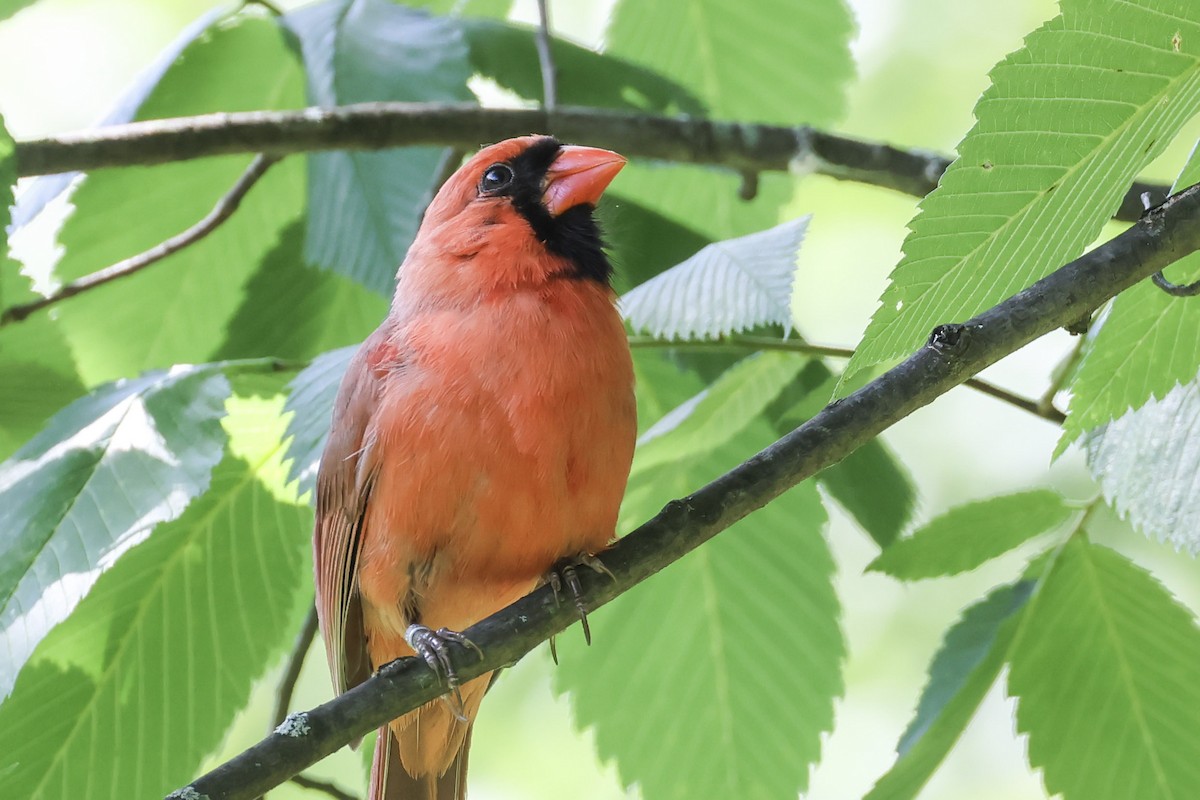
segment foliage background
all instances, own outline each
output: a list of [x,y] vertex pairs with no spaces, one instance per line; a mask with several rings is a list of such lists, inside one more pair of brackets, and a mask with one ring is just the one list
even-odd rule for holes
[[[1013,573],[1030,550],[1017,551],[972,573],[942,581],[905,584],[863,569],[878,550],[836,511],[830,529],[848,647],[845,696],[836,705],[837,725],[826,741],[807,796],[824,800],[863,795],[892,762],[894,743],[908,721],[938,639],[964,606]],[[850,83],[849,112],[839,132],[950,152],[972,123],[971,108],[987,83],[987,70],[1057,8],[1048,0],[1018,0],[1000,5],[949,0],[850,0],[861,30],[854,47],[860,75]],[[139,70],[186,25],[211,7],[207,0],[44,0],[0,26],[0,89],[6,125],[16,139],[83,127],[100,117]],[[1060,429],[971,392],[960,389],[902,422],[884,437],[914,474],[919,492],[918,521],[966,501],[1046,483],[1079,500],[1095,493],[1077,448],[1049,466]],[[895,262],[916,199],[819,177],[808,178],[784,216],[817,212],[800,259],[802,291],[796,310],[813,341],[851,345],[859,339]],[[527,797],[611,798],[621,793],[612,767],[596,763],[593,744],[573,729],[567,702],[551,694],[551,665],[544,648],[510,672],[492,693],[477,728],[473,753],[472,796],[480,800]],[[1002,685],[995,687],[966,734],[921,797],[1044,798],[1039,778],[1029,772]],[[1094,541],[1115,540],[1192,608],[1200,607],[1200,581],[1192,561],[1175,558],[1170,547],[1130,534],[1104,511],[1090,528]],[[1046,369],[1072,345],[1066,334],[1054,334],[989,370],[984,376],[1033,397],[1043,391]],[[585,43],[596,42],[604,29],[605,4],[551,3],[557,31]],[[268,675],[213,764],[260,738],[270,711],[275,675]],[[330,695],[323,660],[314,651],[302,676],[296,706],[314,705]],[[13,243],[23,261],[35,269],[46,269],[55,255],[36,228]],[[1169,183],[1197,132],[1195,126],[1144,175]],[[344,779],[359,757],[344,751],[311,772]],[[298,800],[315,796],[287,784],[270,795],[279,800]],[[534,3],[521,1],[513,16],[532,22]]]

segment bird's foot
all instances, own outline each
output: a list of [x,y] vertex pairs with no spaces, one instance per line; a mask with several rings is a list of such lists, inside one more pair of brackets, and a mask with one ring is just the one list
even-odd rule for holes
[[418,656],[422,658],[439,679],[444,681],[452,692],[453,701],[450,705],[451,710],[460,721],[466,722],[462,696],[459,688],[460,682],[450,656],[450,645],[455,644],[475,651],[481,660],[484,654],[476,644],[460,633],[443,627],[435,631],[423,625],[411,624],[405,632],[405,640]]
[[[583,601],[583,590],[578,576],[577,567],[585,566],[600,574],[606,575],[615,581],[615,577],[597,556],[584,552],[577,555],[561,559],[553,565],[543,578],[543,583],[551,585],[556,604],[561,602],[561,594],[565,591],[569,593],[578,612],[586,644],[591,645],[591,635],[587,615],[587,609]],[[558,661],[555,640],[552,635],[549,640],[551,655],[556,665]]]

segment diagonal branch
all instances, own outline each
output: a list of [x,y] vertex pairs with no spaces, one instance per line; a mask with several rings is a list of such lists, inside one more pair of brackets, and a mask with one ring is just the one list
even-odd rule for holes
[[[1198,184],[1176,195],[1119,236],[965,323],[939,326],[916,354],[853,394],[826,407],[812,419],[739,466],[684,499],[671,502],[660,513],[601,555],[613,578],[581,574],[587,608],[598,607],[663,568],[803,480],[849,455],[888,427],[1029,342],[1088,313],[1123,290],[1200,247],[1200,188]],[[276,733],[170,796],[179,799],[203,797],[215,800],[253,798],[367,732],[434,698],[445,691],[421,660],[408,657],[386,666],[370,679],[337,698],[302,714],[292,715],[291,735]],[[548,585],[465,631],[487,656],[481,660],[455,652],[454,667],[464,681],[519,659],[535,646],[575,621],[574,607],[557,604]]]
[[280,156],[259,154],[251,163],[227,193],[220,198],[212,210],[202,219],[186,230],[141,253],[65,284],[55,291],[37,300],[4,309],[0,316],[0,327],[23,320],[35,312],[115,280],[132,275],[204,238],[232,216],[246,195],[271,166],[280,160]]
[[[480,144],[534,131],[552,131],[562,139],[615,149],[626,156],[728,168],[744,174],[795,169],[884,187],[917,196],[929,194],[950,162],[946,157],[922,150],[902,150],[885,144],[845,137],[807,127],[788,127],[716,121],[689,117],[669,117],[562,106],[555,110],[482,108],[473,104],[367,103],[333,108],[309,108],[295,111],[223,113],[125,124],[16,143],[17,175],[27,176],[124,166],[153,164],[211,156],[255,152],[277,155],[327,149],[376,149],[414,145],[438,145],[476,149]],[[1145,210],[1141,195],[1150,192],[1152,202],[1166,195],[1166,186],[1137,183],[1125,195],[1115,218],[1135,222]]]

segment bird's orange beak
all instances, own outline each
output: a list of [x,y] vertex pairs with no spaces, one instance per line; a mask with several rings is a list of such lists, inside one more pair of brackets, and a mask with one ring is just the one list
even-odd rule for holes
[[552,216],[557,216],[573,207],[583,204],[596,205],[604,191],[626,163],[626,159],[615,152],[597,148],[578,146],[563,146],[546,174],[548,180],[543,196],[543,203]]

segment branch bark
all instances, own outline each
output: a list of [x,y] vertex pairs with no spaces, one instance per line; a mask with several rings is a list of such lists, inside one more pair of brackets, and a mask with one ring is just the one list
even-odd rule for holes
[[[1034,339],[1084,316],[1113,296],[1200,247],[1200,188],[1199,184],[1179,193],[1116,238],[965,323],[939,326],[919,352],[858,391],[826,407],[812,419],[744,463],[689,496],[672,503],[601,556],[615,580],[583,571],[581,579],[588,608],[598,607],[663,568],[803,480],[842,459],[888,427]],[[289,716],[290,723],[241,754],[171,795],[178,800],[235,800],[255,797],[355,739],[446,691],[420,659],[407,658],[387,665],[365,683],[314,709]],[[455,650],[454,667],[465,681],[518,659],[539,643],[576,621],[573,606],[556,604],[550,587],[543,587],[464,632],[487,654],[483,659]]]
[[[25,176],[159,163],[221,155],[258,152],[279,156],[297,152],[334,149],[375,149],[415,145],[439,145],[476,149],[480,144],[530,132],[554,130],[561,138],[616,150],[627,156],[729,168],[743,174],[796,169],[879,186],[921,197],[933,190],[950,159],[924,150],[908,150],[804,127],[785,127],[563,107],[555,109],[496,109],[467,104],[370,103],[331,108],[310,108],[296,111],[223,113],[130,123],[16,143],[18,176]],[[1141,195],[1149,191],[1152,202],[1166,196],[1167,187],[1137,182],[1125,195],[1115,218],[1135,222],[1145,210]]]

